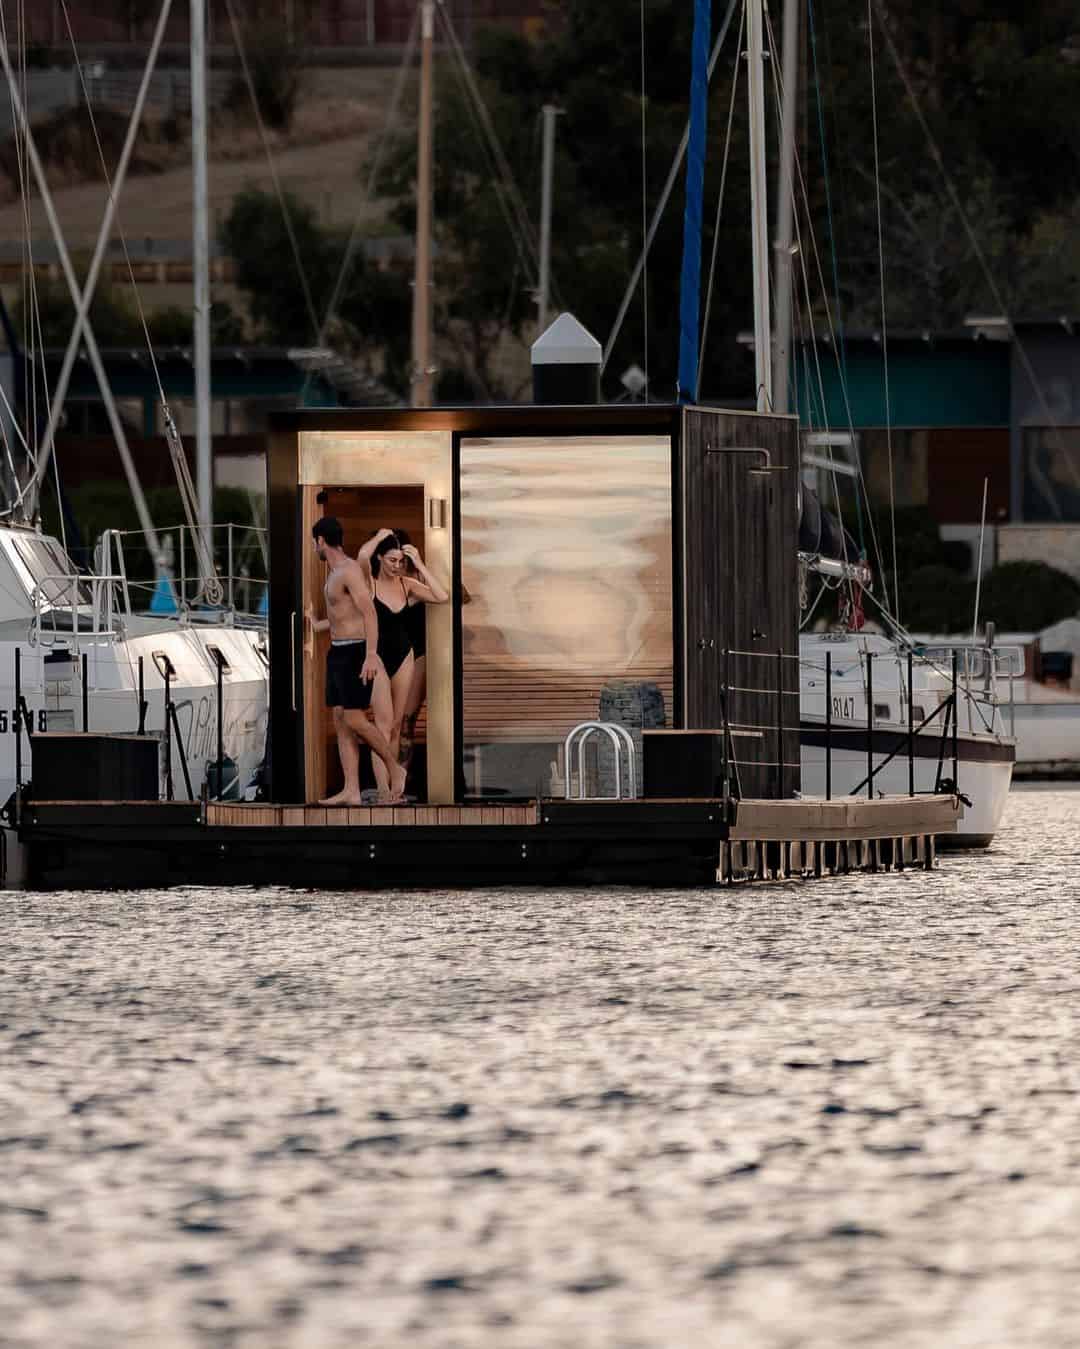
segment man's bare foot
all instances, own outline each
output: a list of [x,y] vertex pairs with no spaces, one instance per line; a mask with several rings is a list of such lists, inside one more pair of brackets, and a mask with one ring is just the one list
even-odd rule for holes
[[362,804],[359,792],[351,792],[347,789],[344,789],[331,797],[320,799],[319,804],[326,806],[359,805]]

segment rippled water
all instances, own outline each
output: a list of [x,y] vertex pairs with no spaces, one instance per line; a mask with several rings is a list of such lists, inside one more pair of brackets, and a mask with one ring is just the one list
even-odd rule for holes
[[356,896],[253,891],[1,896],[4,942],[0,992],[0,1346],[620,1346],[1072,1346],[1080,1337],[1080,1113],[1077,831],[1080,791],[1016,792],[998,846],[984,856],[944,858],[937,872],[706,892],[481,893]]

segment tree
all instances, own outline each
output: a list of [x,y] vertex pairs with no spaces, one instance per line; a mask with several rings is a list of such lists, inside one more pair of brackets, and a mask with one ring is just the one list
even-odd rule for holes
[[[1069,0],[1042,0],[1034,6],[970,0],[930,9],[916,0],[874,0],[874,45],[887,302],[890,325],[952,326],[972,310],[996,304],[987,271],[1010,308],[1055,303],[1055,313],[1080,303],[1080,274],[1072,226],[1080,209],[1080,124],[1072,113],[1080,99],[1075,7]],[[532,221],[539,210],[539,110],[545,101],[560,106],[554,201],[553,270],[560,299],[604,342],[642,243],[642,127],[640,14],[636,8],[567,0],[546,40],[534,43],[501,31],[477,33],[474,54],[478,79]],[[800,140],[807,202],[800,206],[799,318],[821,324],[827,307],[842,326],[879,326],[881,319],[869,35],[865,0],[833,0],[814,7]],[[437,324],[446,343],[457,346],[477,393],[501,393],[494,356],[503,341],[525,338],[531,309],[529,263],[506,227],[493,172],[448,62],[437,76],[436,235]],[[752,396],[752,365],[734,338],[751,325],[748,153],[744,79],[737,90],[702,390],[708,397]],[[645,209],[651,213],[685,122],[689,94],[691,6],[656,0],[646,8]],[[673,394],[676,368],[684,190],[680,179],[651,251],[648,269],[648,363],[654,397]],[[710,93],[703,273],[708,271],[736,46],[733,29],[716,68]],[[413,231],[415,161],[410,132],[398,140],[381,188],[393,200],[398,226]],[[607,367],[605,393],[621,394],[617,376],[630,362],[645,363],[644,305],[640,286]],[[930,152],[884,40],[888,32],[947,166],[945,176]],[[809,314],[800,274],[808,267]],[[727,6],[714,3],[714,30]]]
[[[482,93],[531,222],[539,217],[539,120],[545,102],[561,107],[553,198],[552,265],[557,306],[571,310],[604,341],[642,244],[642,167],[638,11],[571,0],[558,29],[539,44],[496,29],[477,33],[474,64]],[[458,349],[464,370],[481,398],[521,392],[501,384],[494,359],[503,340],[523,340],[535,315],[535,263],[525,242],[516,241],[501,200],[510,188],[499,180],[453,69],[446,63],[437,74],[435,193],[437,325],[447,343]],[[691,12],[673,0],[656,0],[646,13],[649,68],[647,86],[646,197],[651,211],[682,131],[689,83]],[[661,224],[648,264],[649,332],[647,359],[654,397],[674,392],[678,342],[678,289],[682,243],[680,201],[676,198]],[[750,308],[748,217],[740,199],[748,192],[747,161],[736,149],[729,166],[728,193],[713,304],[716,332],[746,327]],[[380,189],[396,202],[394,221],[411,232],[415,216],[415,150],[411,131],[398,138]],[[704,388],[737,393],[747,378],[748,359],[733,340],[717,338],[709,344]],[[607,391],[621,394],[618,376],[630,363],[646,364],[644,305],[635,297],[608,366]],[[708,257],[722,159],[723,119],[731,74],[720,69],[714,81],[707,198],[710,221],[702,243]],[[740,130],[746,122],[740,103],[736,120]]]
[[[336,283],[346,247],[346,237],[321,228],[311,207],[289,193],[283,194],[304,275],[301,279],[281,204],[271,195],[252,188],[237,195],[220,231],[222,245],[234,260],[237,284],[247,295],[258,339],[282,346],[310,345],[316,339]],[[394,272],[384,272],[370,266],[361,249],[356,251],[337,305],[333,331],[326,336],[336,348],[344,348],[359,364],[401,391],[407,386],[410,299],[407,281]]]

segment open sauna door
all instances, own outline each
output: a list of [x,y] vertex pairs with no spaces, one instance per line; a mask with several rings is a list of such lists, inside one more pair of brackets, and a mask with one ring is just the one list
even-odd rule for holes
[[[303,798],[311,803],[336,793],[343,783],[336,729],[326,699],[326,662],[331,640],[327,632],[315,632],[303,615],[311,611],[319,618],[326,617],[325,587],[328,570],[316,553],[311,531],[318,519],[332,515],[344,531],[344,551],[352,559],[380,528],[406,535],[427,568],[448,594],[453,592],[453,549],[451,440],[450,433],[403,431],[397,432],[308,432],[300,434],[299,497],[300,564],[296,578],[298,715],[301,721]],[[423,612],[410,615],[414,649],[394,686],[394,715],[417,711],[404,744],[409,763],[408,796],[419,801],[446,803],[454,801],[454,678],[452,602],[422,605]],[[370,752],[361,745],[360,788],[375,787]]]

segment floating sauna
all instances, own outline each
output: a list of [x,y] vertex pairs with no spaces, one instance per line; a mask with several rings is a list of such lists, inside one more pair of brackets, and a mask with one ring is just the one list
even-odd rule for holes
[[[31,884],[42,887],[246,882],[345,887],[586,882],[679,885],[933,865],[933,836],[954,831],[961,807],[955,795],[822,802],[800,799],[797,554],[798,439],[795,418],[662,405],[586,405],[416,410],[310,410],[282,413],[274,421],[268,456],[270,559],[270,722],[264,802],[59,802],[24,792],[18,812]],[[305,622],[308,606],[324,613],[325,565],[316,557],[311,528],[323,514],[339,518],[351,556],[381,527],[404,530],[451,598],[426,610],[427,697],[415,734],[406,804],[317,805],[342,785],[334,729],[323,695],[328,640]]]
[[427,704],[413,793],[426,805],[527,800],[560,795],[565,773],[560,751],[573,726],[596,719],[621,721],[631,729],[718,729],[722,724],[723,651],[744,650],[727,711],[737,742],[743,796],[790,798],[799,788],[798,672],[797,657],[797,424],[795,419],[690,407],[617,405],[284,413],[275,420],[269,462],[272,797],[280,803],[315,801],[338,786],[334,734],[322,702],[327,636],[312,642],[303,617],[308,604],[320,605],[325,572],[312,547],[311,526],[324,513],[341,519],[351,553],[379,526],[404,528],[451,592],[451,603],[427,611]]

